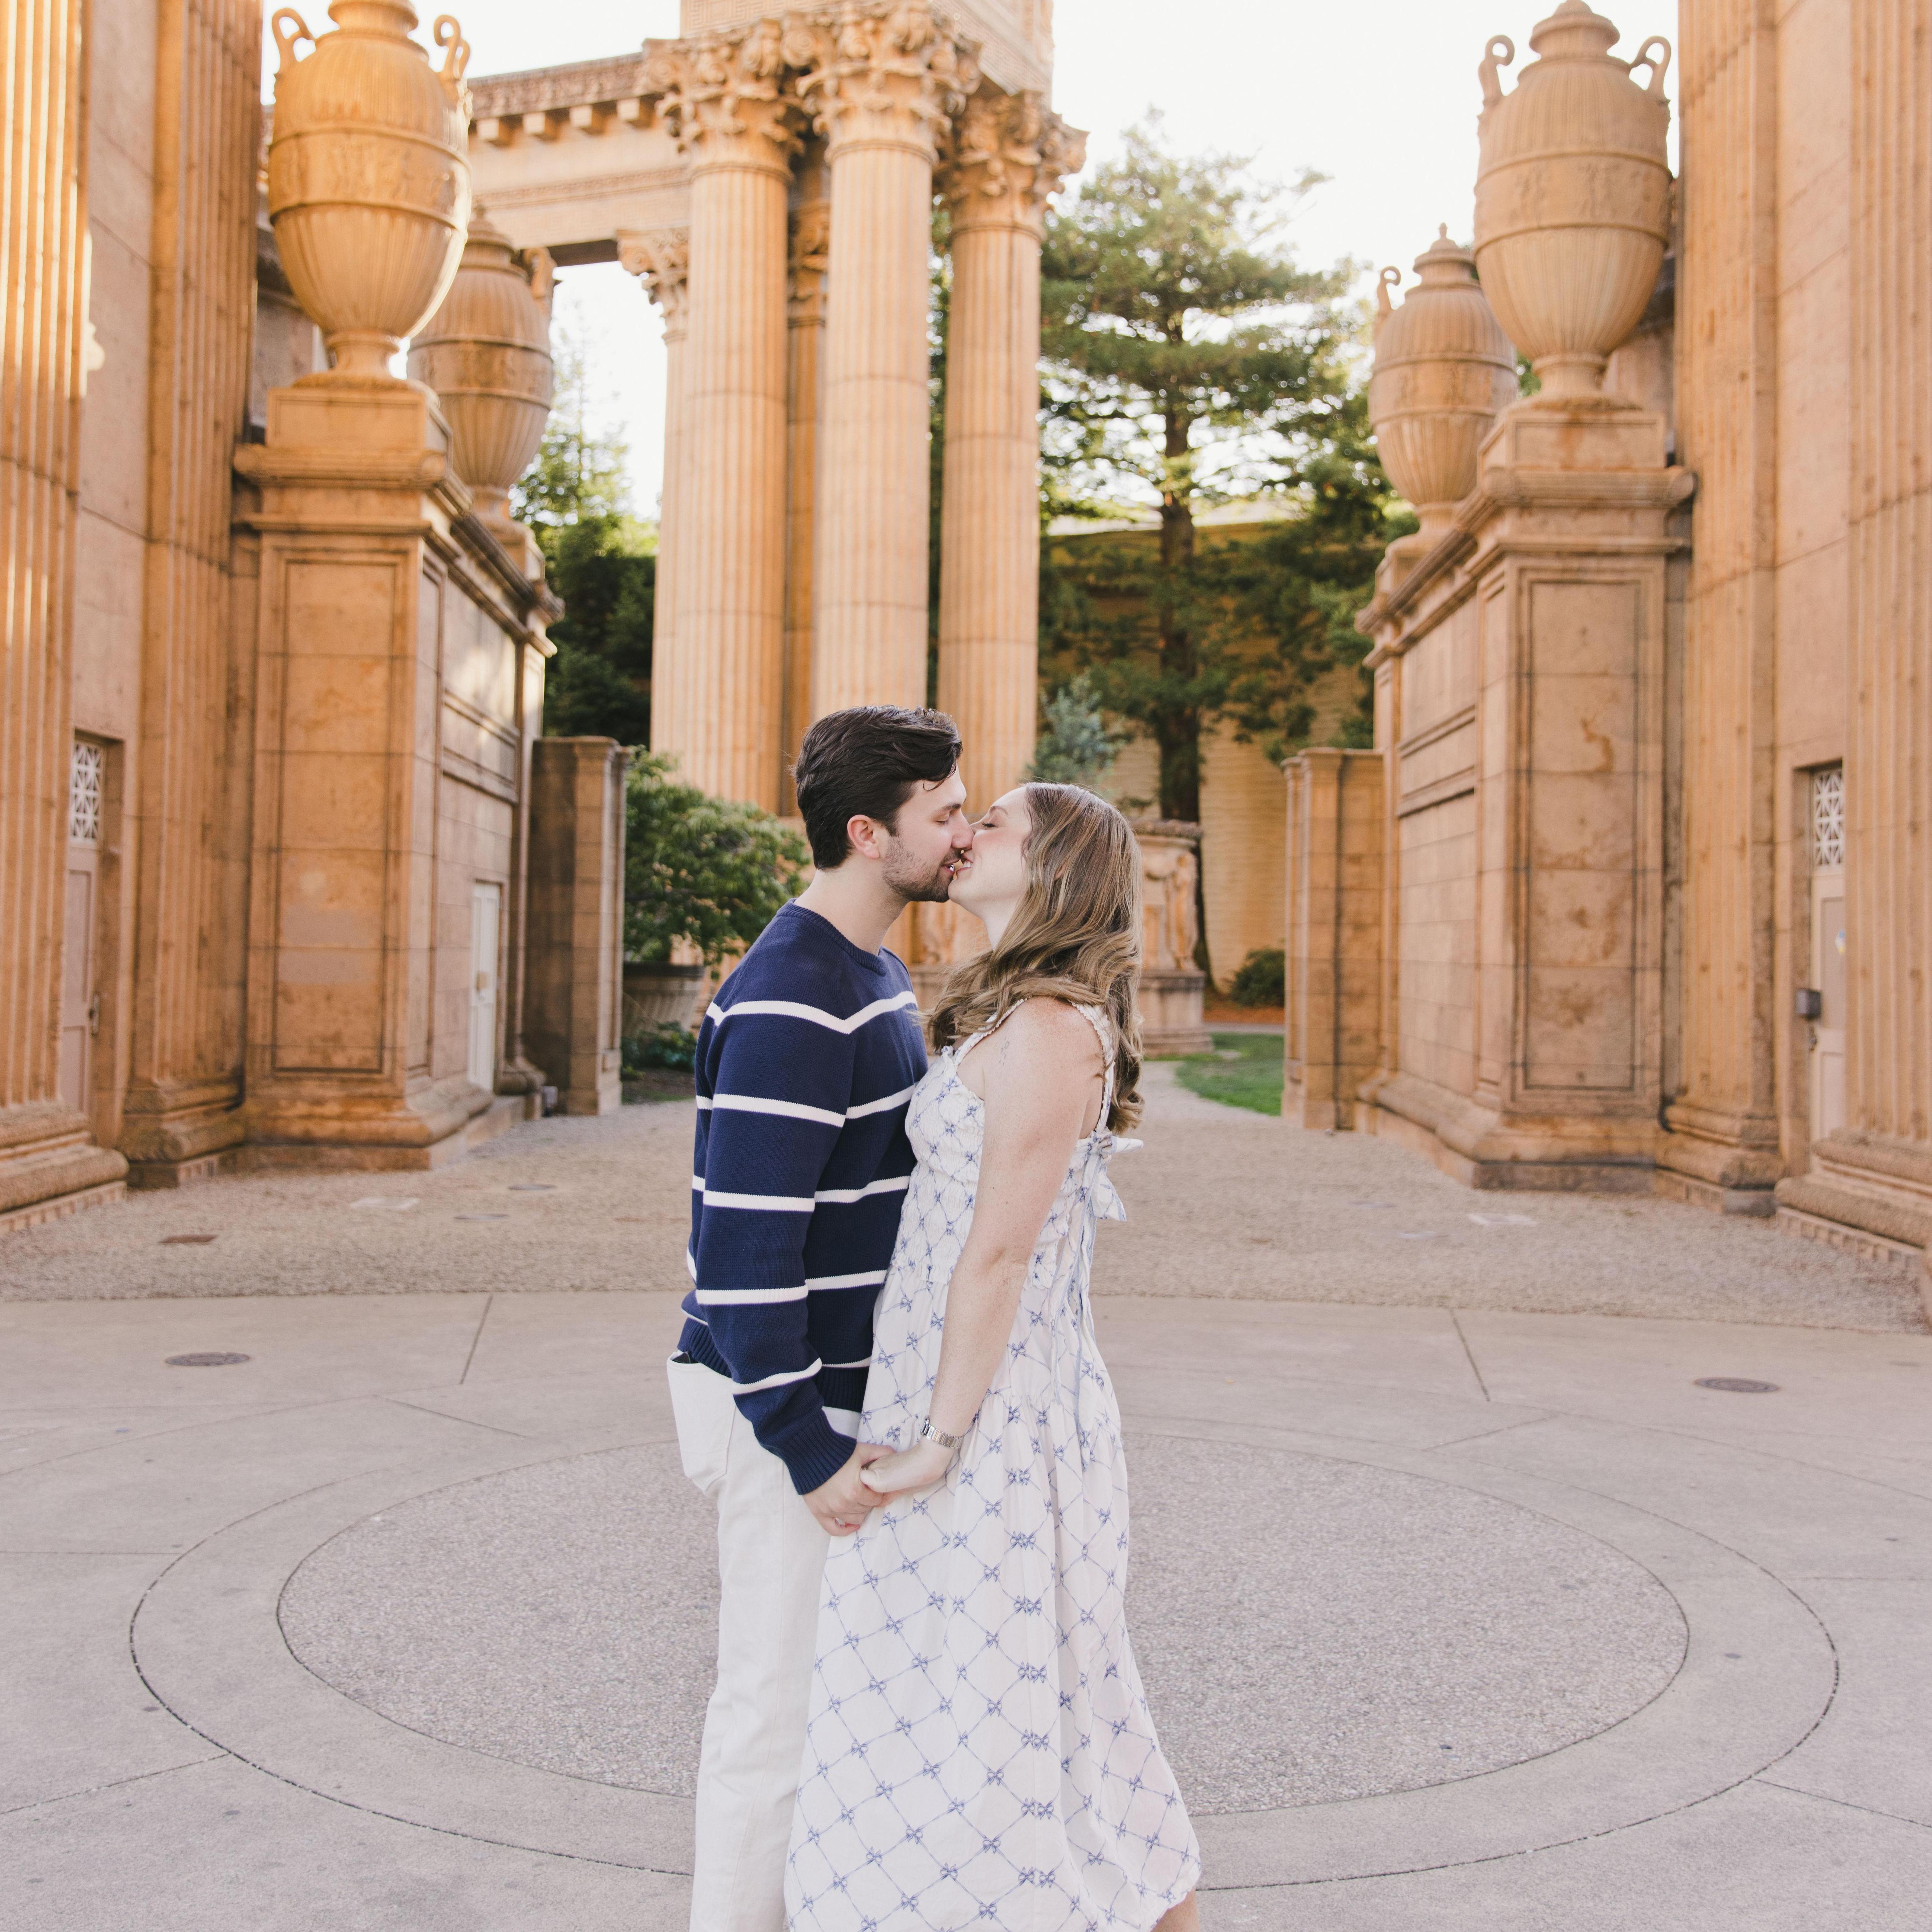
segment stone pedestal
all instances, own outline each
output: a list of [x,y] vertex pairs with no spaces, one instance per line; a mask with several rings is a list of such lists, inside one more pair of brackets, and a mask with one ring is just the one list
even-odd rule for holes
[[1426,1150],[1448,1171],[1479,1186],[1649,1189],[1661,1094],[1665,562],[1679,541],[1666,522],[1692,479],[1666,464],[1662,418],[1605,397],[1520,404],[1504,415],[1483,449],[1481,481],[1444,537],[1420,557],[1390,557],[1362,625],[1377,638],[1378,740],[1387,752],[1388,886],[1396,941],[1388,963],[1383,1071],[1369,1086],[1372,1129]]
[[410,384],[321,376],[270,394],[267,442],[237,452],[246,490],[238,518],[257,556],[259,596],[250,618],[257,664],[245,1158],[253,1166],[410,1168],[436,1165],[530,1111],[529,1094],[496,1095],[496,1072],[512,1058],[503,965],[517,936],[511,890],[526,740],[536,728],[532,659],[548,652],[541,625],[557,607],[468,513],[469,495],[448,471],[446,432],[429,392]]
[[1199,826],[1188,822],[1144,819],[1133,826],[1143,866],[1143,952],[1138,990],[1144,1052],[1150,1056],[1171,1056],[1208,1051],[1213,1042],[1202,1018],[1206,976],[1194,963],[1198,938],[1198,890]]
[[535,745],[531,800],[530,922],[525,1032],[530,1050],[556,1086],[560,1110],[568,1114],[601,1114],[621,1104],[621,1035],[624,986],[622,953],[626,750],[608,738],[544,738]]
[[1288,761],[1285,1025],[1286,1120],[1306,1128],[1348,1129],[1356,1124],[1358,1089],[1380,1062],[1385,776],[1382,753],[1315,748]]

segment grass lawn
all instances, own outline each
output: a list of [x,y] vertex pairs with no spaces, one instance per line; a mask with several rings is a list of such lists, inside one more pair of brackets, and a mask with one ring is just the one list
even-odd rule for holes
[[1280,1034],[1213,1033],[1215,1052],[1189,1057],[1177,1063],[1177,1078],[1189,1090],[1211,1100],[1278,1117],[1281,1112],[1284,1075],[1284,1041]]

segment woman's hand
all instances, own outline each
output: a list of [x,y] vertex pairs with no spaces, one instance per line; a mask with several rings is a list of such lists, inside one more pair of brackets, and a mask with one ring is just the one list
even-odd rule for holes
[[866,1486],[884,1496],[932,1486],[943,1479],[952,1464],[953,1452],[938,1444],[928,1442],[870,1462],[860,1473]]

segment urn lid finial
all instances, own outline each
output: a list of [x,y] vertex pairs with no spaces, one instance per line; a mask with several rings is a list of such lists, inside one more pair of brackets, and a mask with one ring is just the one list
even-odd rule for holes
[[1450,238],[1446,224],[1439,224],[1437,239],[1414,261],[1413,267],[1424,286],[1438,286],[1474,284],[1475,278],[1474,256],[1468,248]]
[[1597,58],[1604,56],[1621,36],[1616,23],[1594,12],[1585,0],[1562,0],[1553,14],[1535,26],[1530,36],[1530,46],[1542,59]]

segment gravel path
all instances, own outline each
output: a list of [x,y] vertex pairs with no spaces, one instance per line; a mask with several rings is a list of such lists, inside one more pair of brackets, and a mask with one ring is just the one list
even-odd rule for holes
[[[1857,1258],[1748,1222],[1652,1198],[1472,1193],[1404,1150],[1356,1135],[1310,1132],[1189,1095],[1159,1064],[1148,1068],[1144,1147],[1114,1163],[1130,1221],[1103,1230],[1095,1276],[1096,1293],[1675,1317],[1914,1333],[1927,1326],[1916,1288]],[[600,1119],[555,1119],[524,1126],[448,1168],[417,1174],[236,1177],[182,1191],[131,1196],[126,1204],[0,1238],[0,1300],[566,1288],[681,1290],[688,1186],[689,1109],[673,1103],[633,1106]]]

